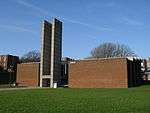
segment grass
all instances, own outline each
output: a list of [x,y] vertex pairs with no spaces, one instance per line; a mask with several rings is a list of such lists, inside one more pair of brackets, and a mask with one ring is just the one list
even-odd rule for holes
[[146,86],[135,87],[137,88],[121,89],[71,89],[67,88],[63,89],[30,89],[22,90],[0,91],[0,113],[150,113],[150,85],[144,85]]

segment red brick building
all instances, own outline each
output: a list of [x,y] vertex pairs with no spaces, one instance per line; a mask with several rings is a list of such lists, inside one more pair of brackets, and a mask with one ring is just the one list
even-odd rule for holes
[[39,77],[40,71],[39,73],[40,69],[40,63],[21,63],[23,64],[18,64],[17,67],[17,78],[16,83],[20,86],[30,86],[35,87],[39,86],[39,79],[40,75]]
[[[39,86],[40,76],[40,63],[20,63],[22,64],[18,64],[17,67],[17,81],[16,81],[19,86],[30,86],[35,87]],[[69,62],[73,60],[74,59],[71,59],[66,57],[62,59],[61,66],[61,86],[69,84],[68,83],[68,66]],[[49,82],[49,81],[44,80],[46,81],[43,84],[45,85],[42,85],[46,87]]]
[[[63,60],[62,63],[62,69],[61,84],[64,85],[68,84],[70,88],[126,88],[136,86],[140,84],[142,79],[141,72],[141,61],[136,59],[120,58],[110,58],[108,59],[101,59],[81,60],[70,60],[68,63],[68,60]],[[40,76],[40,67],[39,63],[21,63],[23,64],[18,64],[17,73],[17,82],[19,86],[30,86],[35,87],[39,86]]]
[[71,62],[69,68],[69,80],[68,78],[70,88],[126,88],[138,85],[139,83],[140,85],[141,77],[140,73],[141,67],[141,61],[139,60],[134,59],[130,60],[126,58],[111,58],[109,59],[102,59],[84,60],[80,60]]
[[10,68],[14,71],[16,71],[17,67],[17,63],[19,62],[19,57],[18,56],[6,55],[0,55],[0,64],[1,70],[3,70],[8,71]]
[[11,84],[16,82],[16,77],[17,63],[19,63],[19,57],[18,56],[6,55],[0,55],[0,84]]

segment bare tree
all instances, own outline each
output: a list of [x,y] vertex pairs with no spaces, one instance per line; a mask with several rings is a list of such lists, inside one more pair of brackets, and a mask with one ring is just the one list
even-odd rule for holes
[[34,51],[30,51],[22,56],[20,60],[20,62],[24,63],[27,62],[39,62],[40,60],[40,52],[37,50],[32,50]]
[[127,46],[123,44],[113,43],[109,43],[109,42],[107,43],[103,43],[98,46],[99,47],[94,48],[91,52],[91,57],[89,58],[102,58],[117,57],[125,57],[136,56],[134,52]]

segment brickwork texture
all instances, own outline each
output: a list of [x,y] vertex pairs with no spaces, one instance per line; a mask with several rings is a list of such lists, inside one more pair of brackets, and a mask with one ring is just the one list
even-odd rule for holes
[[69,67],[69,87],[72,88],[127,88],[128,86],[128,78],[127,63],[127,59],[125,58],[120,58],[116,59],[110,59],[92,60],[84,60],[72,62]]
[[39,86],[39,68],[40,64],[38,63],[21,63],[23,64],[18,64],[17,67],[17,81],[16,81],[19,86],[30,86],[35,87]]

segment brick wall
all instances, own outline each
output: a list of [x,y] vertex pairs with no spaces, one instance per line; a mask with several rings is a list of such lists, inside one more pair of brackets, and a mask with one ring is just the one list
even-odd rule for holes
[[72,62],[69,66],[69,87],[74,88],[127,88],[128,86],[128,78],[127,63],[127,59],[125,58],[111,58],[113,59],[109,59],[91,60],[84,60],[76,61]]
[[31,86],[35,87],[39,85],[39,65],[41,64],[37,63],[21,63],[23,64],[18,64],[17,67],[17,84],[20,86]]

